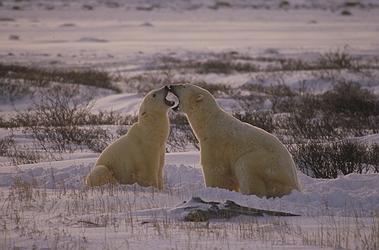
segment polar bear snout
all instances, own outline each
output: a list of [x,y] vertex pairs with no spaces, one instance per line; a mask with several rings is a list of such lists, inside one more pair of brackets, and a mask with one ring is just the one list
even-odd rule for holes
[[183,84],[174,84],[176,85],[172,85],[166,86],[170,94],[171,93],[177,100],[176,105],[174,105],[172,109],[176,112],[180,110],[181,98],[181,89],[184,88],[185,85]]
[[148,96],[153,99],[156,98],[163,100],[164,104],[170,107],[174,106],[175,105],[175,101],[172,100],[167,98],[168,94],[170,93],[169,90],[168,86],[164,86],[159,89],[155,90],[153,90],[150,92],[148,94],[145,98]]

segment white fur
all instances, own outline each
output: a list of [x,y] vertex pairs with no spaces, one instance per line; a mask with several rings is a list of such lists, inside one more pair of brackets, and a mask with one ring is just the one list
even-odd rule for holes
[[100,156],[94,167],[87,176],[86,183],[89,186],[99,186],[110,183],[130,184],[137,183],[142,186],[153,186],[160,189],[163,188],[163,168],[165,160],[165,143],[169,134],[169,121],[167,112],[171,106],[165,103],[165,99],[168,92],[164,87],[157,90],[153,90],[145,96],[139,109],[138,121],[129,129],[128,133],[107,147]]
[[239,191],[245,194],[254,194],[260,197],[280,197],[291,193],[294,189],[299,191],[301,190],[293,160],[289,152],[279,140],[274,136],[261,129],[240,121],[221,109],[218,105],[214,97],[206,90],[194,85],[187,84],[183,85],[170,85],[171,92],[178,97],[179,101],[178,111],[186,114],[191,127],[200,143],[201,159],[201,163],[204,175],[205,183],[207,187],[217,187],[232,190]]

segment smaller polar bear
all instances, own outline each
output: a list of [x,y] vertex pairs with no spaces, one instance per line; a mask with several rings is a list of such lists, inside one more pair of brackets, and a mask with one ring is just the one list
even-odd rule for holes
[[152,186],[161,189],[163,188],[163,170],[165,159],[165,144],[169,134],[170,127],[167,112],[175,103],[166,99],[168,92],[167,86],[150,92],[144,97],[139,109],[138,120],[129,130],[126,134],[107,147],[101,154],[95,165],[86,178],[86,184],[89,186],[99,186],[111,183],[130,184],[137,183],[142,186]]
[[221,109],[212,95],[206,90],[194,85],[186,84],[179,84],[169,86],[171,92],[178,98],[179,104],[172,110],[185,113],[192,128],[200,144],[201,164],[203,171],[206,186],[238,191],[249,195],[254,194],[260,197],[280,197],[291,193],[294,189],[300,191],[301,189],[298,179],[294,162],[289,152],[276,137],[261,129],[240,121]]

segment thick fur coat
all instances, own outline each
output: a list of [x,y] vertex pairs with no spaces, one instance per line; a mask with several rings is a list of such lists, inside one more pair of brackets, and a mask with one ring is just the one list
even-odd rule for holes
[[99,186],[110,183],[129,184],[137,183],[142,186],[152,186],[161,189],[163,188],[163,170],[165,159],[165,144],[169,134],[170,127],[167,112],[174,104],[174,102],[167,101],[166,97],[168,92],[167,88],[163,87],[157,90],[153,90],[144,97],[139,109],[138,121],[130,128],[127,134],[117,140],[106,148],[101,154],[94,167],[87,176],[86,183],[89,186]]
[[178,97],[179,105],[174,108],[175,111],[185,113],[192,128],[200,144],[201,164],[205,181],[206,187],[215,187],[238,191],[250,195],[254,194],[260,197],[279,197],[289,194],[294,190],[301,190],[294,162],[291,155],[281,142],[273,135],[259,128],[240,121],[219,107],[214,97],[206,90],[197,86],[188,84],[170,85],[170,91]]

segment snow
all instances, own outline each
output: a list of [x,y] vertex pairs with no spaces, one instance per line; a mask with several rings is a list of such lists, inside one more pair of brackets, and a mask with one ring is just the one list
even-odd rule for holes
[[137,94],[133,93],[135,94],[111,94],[106,96],[102,98],[97,99],[95,104],[93,108],[91,108],[95,111],[102,110],[110,110],[119,112],[125,114],[134,115],[138,115],[138,112],[139,106],[143,98],[143,95]]
[[[225,249],[379,249],[379,174],[352,174],[334,179],[313,179],[298,171],[302,190],[280,198],[272,199],[260,198],[216,188],[206,188],[199,163],[199,152],[191,148],[188,152],[167,152],[164,172],[165,182],[163,191],[132,185],[97,188],[87,188],[84,183],[86,175],[97,160],[99,153],[77,152],[64,155],[62,160],[14,166],[1,157],[0,169],[0,249]],[[289,9],[277,7],[284,1],[230,1],[231,7],[214,9],[216,1],[96,1],[32,1],[2,1],[0,7],[0,47],[0,62],[74,68],[80,66],[103,67],[115,72],[144,71],[140,64],[159,54],[166,55],[171,53],[177,56],[215,52],[235,51],[252,55],[284,54],[296,57],[311,57],[318,53],[348,46],[349,52],[358,55],[379,55],[379,9],[376,1],[357,1],[368,8],[344,7],[344,1],[289,1]],[[220,201],[231,200],[243,206],[300,214],[300,217],[286,218],[267,216],[256,218],[244,216],[226,220],[216,220],[205,223],[184,222],[182,212],[177,209],[186,201],[198,196],[207,201]],[[92,110],[111,110],[135,116],[143,95],[136,93],[109,93],[99,96]],[[208,74],[207,79],[214,82],[239,86],[252,75],[227,75]],[[0,114],[6,116],[13,111],[11,103],[1,101]],[[218,99],[219,104],[228,111],[232,110],[233,101]],[[363,136],[355,140],[379,142],[379,135]],[[27,98],[16,101],[18,108],[27,109],[30,104]],[[291,86],[297,83],[287,75],[284,81]],[[353,14],[347,17],[340,14],[345,8]],[[10,130],[0,129],[1,137],[9,134]],[[330,82],[326,81],[317,84],[328,86]],[[16,4],[22,10],[15,10]]]

